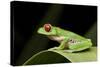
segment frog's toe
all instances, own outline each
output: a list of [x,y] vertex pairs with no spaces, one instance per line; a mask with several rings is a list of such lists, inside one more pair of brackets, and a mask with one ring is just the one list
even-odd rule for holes
[[59,47],[56,47],[48,49],[49,50],[57,50],[58,48]]
[[68,52],[71,53],[76,51],[73,50],[64,50],[64,52]]

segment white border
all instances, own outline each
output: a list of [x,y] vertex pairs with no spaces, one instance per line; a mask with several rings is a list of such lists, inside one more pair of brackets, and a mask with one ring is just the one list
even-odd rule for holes
[[[13,1],[11,0],[0,0],[0,67],[10,67],[12,66],[8,64],[10,64],[10,1]],[[21,1],[27,1],[38,2],[42,2],[57,3],[72,4],[73,4],[88,5],[100,6],[100,5],[99,5],[100,3],[99,4],[100,1],[98,0],[18,0]],[[98,67],[100,62],[99,60],[99,62],[90,62],[78,63],[74,63],[62,64],[58,64],[44,65],[37,65],[33,66],[35,65],[31,66],[23,66],[26,67],[34,67],[32,66],[37,67],[76,67],[74,66],[81,67],[79,66],[84,67],[85,66],[90,67],[88,66],[94,67]],[[98,13],[99,11],[98,16],[98,28],[99,29],[100,29],[100,19],[99,21],[100,15],[100,7],[99,8]],[[99,38],[100,36],[98,35],[98,43],[99,48],[100,48],[99,43],[100,45]],[[98,56],[99,58],[100,54],[98,51]],[[98,32],[98,34],[99,34],[100,34],[100,32],[98,29]],[[99,50],[100,52],[100,49],[97,50]],[[98,59],[100,60],[100,58]]]
[[67,4],[65,3],[69,4],[73,4],[86,5],[97,5],[98,4],[98,0],[14,0],[17,1],[22,1],[35,2],[40,2],[53,3],[60,3]]

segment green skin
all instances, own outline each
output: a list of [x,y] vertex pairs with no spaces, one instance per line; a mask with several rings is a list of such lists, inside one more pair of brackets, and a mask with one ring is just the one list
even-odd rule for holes
[[48,38],[50,38],[52,40],[59,42],[60,44],[58,47],[52,48],[58,50],[63,50],[67,52],[75,52],[82,51],[91,47],[92,45],[91,39],[87,39],[73,32],[67,30],[61,29],[62,28],[52,26],[50,31],[48,32],[45,31],[44,27],[42,27],[38,29],[38,33],[41,34],[48,36]]

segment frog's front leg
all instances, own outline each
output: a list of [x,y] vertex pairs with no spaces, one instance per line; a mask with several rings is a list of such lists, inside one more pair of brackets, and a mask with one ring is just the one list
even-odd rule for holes
[[70,49],[68,50],[63,50],[66,52],[75,52],[82,51],[91,47],[92,45],[92,43],[90,39],[85,39],[87,40],[84,40],[80,42],[70,42],[67,44],[69,44],[68,48]]
[[58,47],[51,48],[48,50],[64,50],[64,48],[68,48],[67,41],[68,38],[65,38]]
[[68,49],[68,38],[65,38],[58,47],[57,49],[61,50]]

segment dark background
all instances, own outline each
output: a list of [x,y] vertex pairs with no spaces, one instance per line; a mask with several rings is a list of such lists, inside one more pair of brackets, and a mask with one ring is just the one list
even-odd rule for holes
[[26,2],[12,1],[11,4],[11,64],[14,65],[20,65],[22,64],[33,55],[42,50],[45,50],[52,47],[57,46],[60,44],[47,38],[46,36],[38,34],[37,32],[38,28],[42,26],[46,23],[49,23],[55,26],[57,26],[67,30],[71,30],[72,31],[88,38],[91,38],[94,44],[94,47],[97,43],[97,6],[80,5],[62,4],[54,4],[48,3],[30,2]]

